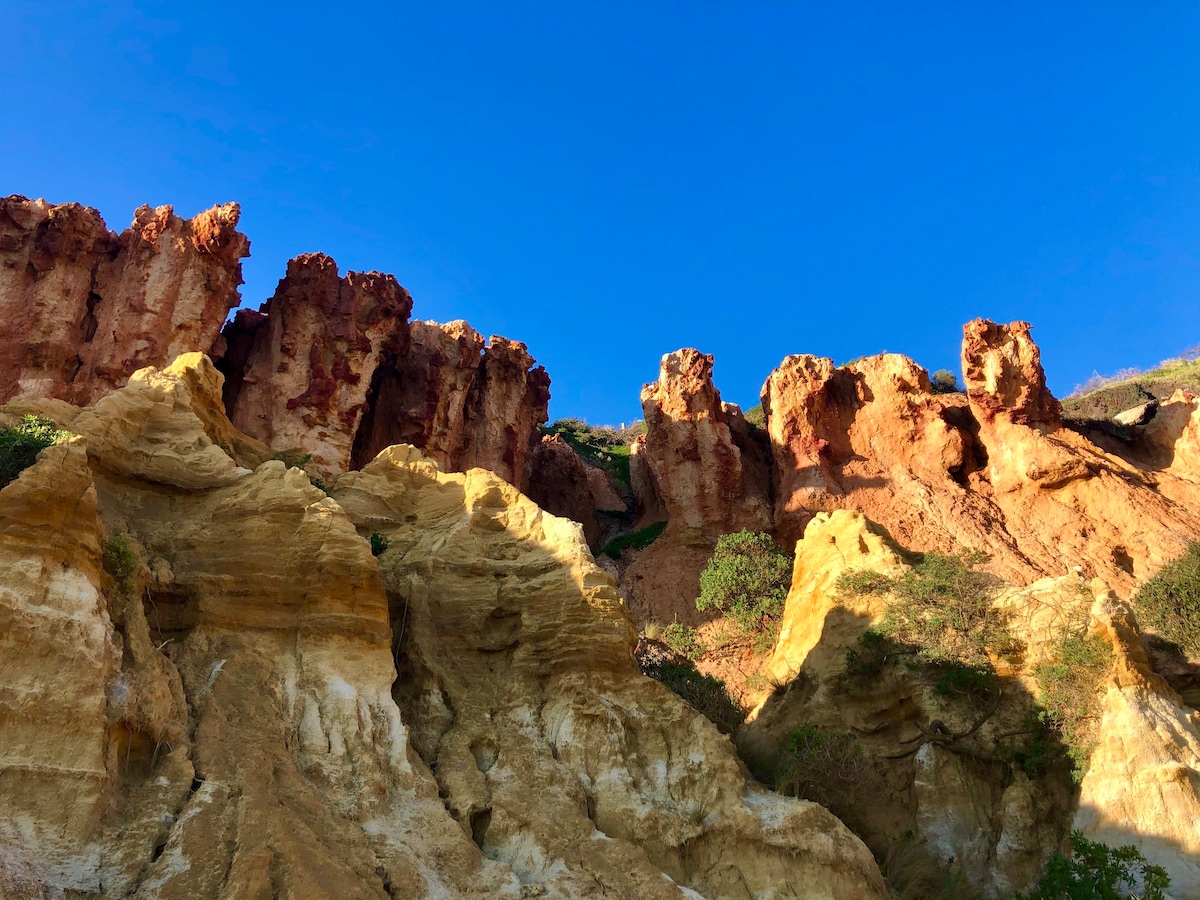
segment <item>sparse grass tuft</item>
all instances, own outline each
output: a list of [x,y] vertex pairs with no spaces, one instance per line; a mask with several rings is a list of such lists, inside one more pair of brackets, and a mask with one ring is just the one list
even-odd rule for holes
[[710,720],[724,733],[732,733],[741,725],[747,712],[728,694],[724,683],[718,679],[701,673],[690,663],[684,664],[665,662],[658,665],[645,668],[643,673],[665,685]]
[[69,436],[70,432],[60,430],[51,420],[26,414],[18,425],[0,429],[0,490],[15,480],[23,470],[34,464],[40,451]]
[[110,539],[105,543],[102,553],[102,564],[105,571],[112,577],[116,589],[122,597],[127,598],[132,595],[135,577],[139,568],[139,561],[124,539],[118,536]]

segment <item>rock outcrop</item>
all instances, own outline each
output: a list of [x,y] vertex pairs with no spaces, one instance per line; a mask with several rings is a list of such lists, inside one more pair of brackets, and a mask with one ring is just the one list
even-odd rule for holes
[[[831,735],[851,735],[868,762],[845,787],[844,807],[833,805],[877,851],[903,845],[909,834],[939,862],[955,868],[988,897],[1008,898],[1037,880],[1050,853],[1062,846],[1071,827],[1114,847],[1134,843],[1151,862],[1166,867],[1173,878],[1172,896],[1200,897],[1200,872],[1194,864],[1200,832],[1194,810],[1200,798],[1198,715],[1150,671],[1133,620],[1102,583],[1073,574],[997,591],[992,607],[1022,651],[1010,659],[997,658],[998,684],[979,697],[955,697],[934,667],[924,676],[920,662],[903,665],[886,656],[865,663],[871,650],[859,640],[869,626],[878,625],[896,599],[890,593],[855,593],[839,586],[839,576],[854,569],[894,577],[907,572],[911,558],[885,531],[854,511],[816,514],[797,546],[794,574],[777,643],[762,673],[774,688],[763,696],[737,740],[754,769],[770,778],[792,731],[813,726]],[[1052,659],[1065,639],[1090,629],[1110,645],[1116,662],[1095,688],[1104,693],[1094,751],[1077,800],[1069,772],[1051,759],[1044,737],[1034,744],[1030,722],[1046,687],[1038,682],[1037,663]],[[888,654],[914,652],[893,647]]]
[[[195,354],[162,371],[148,369],[86,411],[48,400],[0,408],[0,419],[37,408],[79,436],[49,449],[0,494],[1,703],[6,727],[0,775],[0,877],[6,896],[189,897],[736,897],[884,898],[887,892],[867,849],[821,806],[772,796],[747,778],[726,738],[667,689],[640,675],[632,656],[636,635],[610,580],[593,562],[576,524],[550,516],[491,473],[445,474],[411,447],[394,447],[322,493],[300,469],[256,459],[264,447],[236,433],[220,413],[221,376],[207,360]],[[366,537],[376,532],[389,543],[377,560]]]
[[119,235],[109,231],[96,210],[76,204],[55,205],[14,195],[0,200],[0,314],[8,337],[0,342],[0,403],[19,395],[51,397],[86,405],[125,383],[134,371],[148,365],[163,366],[185,351],[212,352],[227,313],[240,303],[241,259],[249,254],[249,240],[236,230],[240,212],[236,203],[217,206],[188,220],[177,216],[171,206],[138,208],[132,226]]
[[589,467],[569,444],[558,435],[545,435],[535,449],[532,464],[532,471],[528,493],[529,497],[547,512],[581,523],[588,545],[595,547],[600,537],[600,529],[596,514],[596,505],[589,475]]
[[905,357],[887,353],[837,368],[828,360],[809,356],[789,356],[764,384],[763,399],[778,478],[775,509],[775,532],[786,542],[796,539],[815,512],[844,508],[862,511],[912,549],[953,551],[965,546],[990,552],[994,571],[1019,585],[1081,565],[1089,576],[1098,576],[1124,594],[1200,536],[1200,517],[1188,500],[1195,492],[1177,470],[1124,460],[1060,425],[1060,409],[1047,389],[1037,349],[1024,322],[1002,327],[979,319],[966,325],[963,355],[967,394],[933,395],[925,371]]
[[327,477],[364,465],[386,446],[403,441],[418,446],[450,471],[483,466],[520,487],[527,487],[539,425],[546,420],[550,379],[521,343],[494,335],[488,343],[466,323],[409,322],[412,299],[390,274],[350,272],[340,277],[336,263],[324,254],[307,254],[292,260],[275,293],[259,312],[241,311],[223,333],[229,350],[220,365],[227,375],[226,404],[236,425],[248,434],[275,447],[306,452]]
[[644,461],[651,474],[658,497],[644,497],[638,502],[647,508],[659,500],[666,509],[669,529],[676,533],[694,535],[694,539],[712,542],[722,534],[742,529],[767,530],[771,524],[770,473],[738,407],[723,403],[712,381],[713,357],[688,348],[663,356],[658,381],[644,386],[641,398],[647,429],[644,441],[638,452],[639,463]]

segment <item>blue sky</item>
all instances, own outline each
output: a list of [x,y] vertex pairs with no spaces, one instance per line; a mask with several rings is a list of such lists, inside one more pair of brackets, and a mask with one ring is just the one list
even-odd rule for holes
[[955,371],[962,323],[976,316],[1033,321],[1053,390],[1062,396],[1095,371],[1150,365],[1200,342],[1200,6],[1193,3],[713,3],[597,2],[386,4],[80,4],[1,0],[6,121],[0,132],[0,191],[94,205],[118,231],[141,203],[171,203],[185,216],[228,199],[240,201],[253,255],[245,263],[244,304],[257,307],[273,290],[291,255],[321,249],[346,268],[391,271],[412,293],[418,319],[467,319],[479,330],[525,341],[553,378],[551,414],[615,423],[640,417],[638,394],[665,352],[692,345],[716,356],[716,381],[726,400],[753,406],[763,380],[786,354],[809,352],[844,360],[887,349]]

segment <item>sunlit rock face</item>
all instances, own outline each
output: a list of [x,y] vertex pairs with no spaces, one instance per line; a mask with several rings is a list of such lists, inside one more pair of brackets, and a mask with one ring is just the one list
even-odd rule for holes
[[[646,424],[646,438],[638,450],[639,465],[645,464],[657,496],[642,496],[639,502],[647,507],[662,502],[672,531],[695,535],[698,539],[711,541],[723,534],[745,527],[759,531],[770,527],[769,470],[748,437],[748,429],[737,407],[723,403],[712,381],[713,357],[688,348],[663,356],[658,380],[642,389],[642,403]],[[638,478],[635,490],[644,482]]]
[[808,356],[789,356],[764,384],[763,401],[776,469],[775,529],[785,544],[797,539],[814,513],[844,508],[858,510],[886,527],[901,544],[919,550],[981,549],[992,555],[991,569],[1018,584],[1081,565],[1089,576],[1099,576],[1124,594],[1200,536],[1186,426],[1158,439],[1172,451],[1139,463],[1104,451],[1075,432],[1061,427],[1058,403],[1047,391],[1039,354],[1025,322],[1004,326],[978,319],[964,327],[963,356],[966,394],[933,395],[926,372],[906,357],[888,353],[835,368],[829,360]]
[[884,898],[887,891],[863,843],[820,806],[771,795],[748,779],[725,736],[665,688],[641,675],[631,653],[637,636],[608,576],[595,566],[577,524],[549,515],[492,473],[446,474],[412,447],[392,447],[324,492],[233,427],[221,410],[221,373],[195,353],[164,369],[146,369],[87,410],[44,399],[0,406],[0,424],[37,411],[78,435],[47,450],[0,494],[0,650],[6,737],[0,756],[0,881],[5,897],[39,897],[64,891],[96,897],[714,897]]
[[19,395],[59,398],[84,405],[125,384],[134,371],[148,365],[163,366],[187,350],[212,351],[227,313],[240,302],[241,260],[249,254],[249,241],[236,229],[241,211],[236,203],[216,206],[189,219],[180,218],[170,206],[138,208],[132,225],[120,234],[110,232],[96,210],[76,204],[55,205],[15,195],[0,200],[0,320],[6,325],[0,341],[0,402]]

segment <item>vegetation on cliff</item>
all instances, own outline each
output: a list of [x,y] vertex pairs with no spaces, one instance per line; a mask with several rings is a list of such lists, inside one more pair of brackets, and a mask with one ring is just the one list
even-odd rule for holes
[[1142,624],[1155,630],[1160,637],[1176,645],[1191,658],[1200,657],[1200,544],[1193,544],[1183,555],[1165,566],[1152,578],[1145,583],[1131,600]]
[[71,434],[59,429],[48,419],[26,414],[17,425],[0,429],[0,488],[5,487],[19,476],[20,472],[32,465],[41,451]]
[[644,422],[618,428],[611,426],[593,426],[581,419],[568,417],[558,420],[542,428],[542,434],[560,435],[585,462],[602,470],[623,494],[630,492],[630,446],[635,438],[644,431]]
[[784,605],[791,579],[792,561],[767,533],[744,530],[736,533],[723,535],[718,539],[712,557],[700,577],[700,594],[696,601],[697,610],[716,609],[731,617],[745,635],[772,635]]

